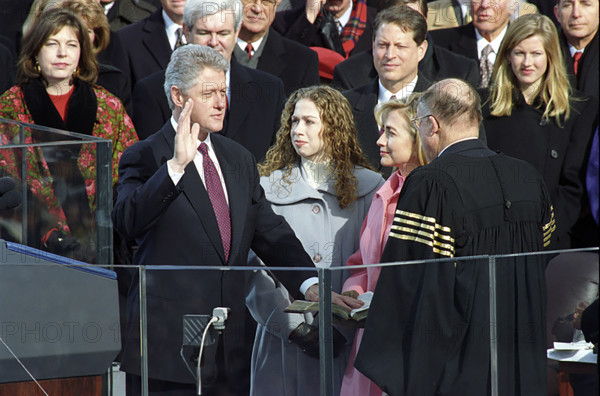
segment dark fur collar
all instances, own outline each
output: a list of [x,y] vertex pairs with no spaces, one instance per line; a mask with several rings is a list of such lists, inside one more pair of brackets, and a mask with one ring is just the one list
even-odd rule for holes
[[94,125],[96,121],[97,105],[97,98],[91,86],[84,82],[76,81],[74,91],[69,100],[66,118],[64,122],[51,100],[42,81],[38,79],[22,85],[25,101],[35,124],[88,135],[92,135]]

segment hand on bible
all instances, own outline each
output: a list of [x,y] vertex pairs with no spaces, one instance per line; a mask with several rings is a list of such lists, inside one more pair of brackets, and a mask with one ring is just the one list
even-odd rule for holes
[[[349,311],[355,308],[361,307],[365,303],[357,299],[346,295],[341,295],[337,293],[332,291],[332,303],[341,306]],[[306,290],[305,296],[309,301],[319,302],[319,291],[318,284],[314,284]]]

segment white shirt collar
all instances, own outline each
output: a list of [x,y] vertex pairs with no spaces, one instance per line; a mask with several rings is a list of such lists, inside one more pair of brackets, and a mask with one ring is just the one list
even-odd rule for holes
[[378,79],[379,91],[378,100],[378,104],[383,103],[389,101],[392,95],[395,95],[397,99],[403,99],[411,95],[414,91],[418,78],[418,73],[413,80],[409,83],[404,86],[401,90],[396,93],[393,93],[387,90],[382,84],[380,79]]
[[572,58],[576,52],[581,52],[583,55],[585,48],[579,49],[576,48],[570,44],[568,44],[569,50]]
[[[178,28],[182,28],[182,26],[177,24],[171,20],[163,9],[162,15],[165,26],[166,33],[172,50],[174,48],[177,41],[177,34],[176,32]],[[185,43],[185,35],[183,39]]]
[[106,15],[115,4],[115,1],[113,1],[109,3],[101,3],[101,4],[104,9],[104,12]]
[[508,24],[497,37],[491,42],[487,41],[479,32],[476,28],[474,28],[477,42],[477,46],[478,58],[480,58],[483,49],[489,44],[492,46],[493,52],[488,57],[491,62],[495,62],[496,55],[498,54],[500,46],[508,28]]
[[350,7],[347,9],[345,13],[340,16],[340,18],[334,20],[337,21],[335,22],[339,21],[342,27],[342,32],[343,30],[343,29],[350,19],[353,7],[353,1],[350,2]]
[[460,142],[477,139],[477,137],[468,137],[456,141],[450,144],[443,149],[442,149],[438,155],[438,157],[440,157],[444,151],[453,145],[458,143]]
[[[253,51],[254,52],[259,48],[265,36],[264,36],[252,43]],[[246,46],[248,43],[238,37],[237,42],[238,47],[244,51],[245,51]]]
[[470,14],[471,10],[471,0],[458,0],[461,9],[463,20],[466,20],[467,16]]
[[[208,133],[206,139],[202,141],[201,140],[197,140],[197,147],[199,147],[201,143],[206,143],[208,147],[208,152],[213,151],[213,149],[210,137],[211,133]],[[177,131],[178,123],[178,119],[177,121],[173,115],[172,115],[170,119],[171,124],[174,130]]]

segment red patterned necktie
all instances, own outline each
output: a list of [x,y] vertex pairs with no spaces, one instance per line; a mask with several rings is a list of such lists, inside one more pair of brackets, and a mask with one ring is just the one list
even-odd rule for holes
[[254,49],[252,45],[253,44],[248,43],[245,48],[245,51],[248,55],[248,59],[251,59],[252,57],[252,52]]
[[208,148],[206,143],[201,143],[198,149],[203,158],[203,166],[205,186],[208,194],[217,220],[225,254],[225,261],[227,262],[230,250],[231,242],[231,226],[230,215],[228,206],[220,179],[219,175],[213,162],[208,155]]
[[573,53],[574,67],[574,72],[576,76],[578,72],[578,70],[579,62],[582,56],[582,52],[578,52],[580,51]]

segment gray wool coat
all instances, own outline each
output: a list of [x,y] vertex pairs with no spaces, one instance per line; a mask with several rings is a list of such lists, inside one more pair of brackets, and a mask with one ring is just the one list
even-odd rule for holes
[[[355,168],[354,173],[358,180],[358,199],[344,210],[339,207],[334,186],[330,179],[315,189],[309,185],[301,167],[298,163],[293,169],[289,184],[282,180],[283,172],[279,170],[266,177],[261,177],[261,184],[275,213],[282,215],[290,225],[317,267],[343,267],[351,254],[358,250],[361,227],[375,193],[385,181],[380,174],[360,167]],[[290,302],[290,295],[282,285],[276,286],[272,278],[262,271],[257,271],[250,277],[246,302],[247,306],[258,324],[253,350],[251,395],[260,396],[264,395],[299,396],[320,394],[319,361],[303,353],[296,345],[289,342],[288,337],[291,331],[304,321],[311,323],[313,319],[312,315],[293,314],[282,312]],[[334,360],[334,393],[338,395],[347,362],[347,358],[353,338],[353,331],[345,331],[347,342],[345,350]],[[339,292],[350,271],[332,271],[332,290]],[[260,260],[250,252],[249,265],[260,265]]]

